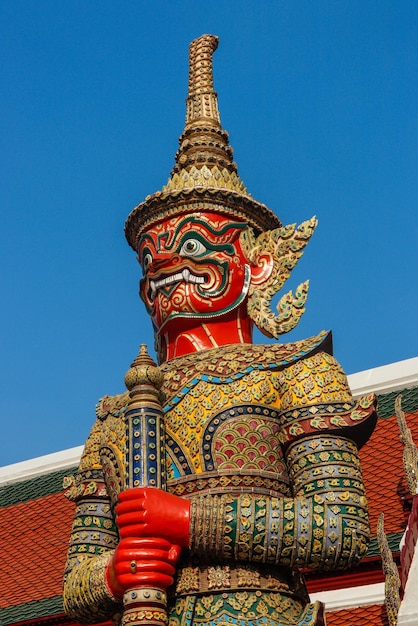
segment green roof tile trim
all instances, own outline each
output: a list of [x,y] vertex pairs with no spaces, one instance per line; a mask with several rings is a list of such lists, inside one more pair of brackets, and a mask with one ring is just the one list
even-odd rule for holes
[[64,613],[62,598],[62,596],[56,596],[54,597],[13,606],[4,609],[0,609],[0,622],[1,626],[6,626],[17,623],[62,614]]
[[[388,543],[390,549],[393,554],[399,554],[400,550],[399,545],[404,533],[400,532],[401,533],[391,533],[386,535]],[[370,542],[366,557],[380,556],[380,552],[378,544],[377,537],[373,537]]]
[[378,395],[378,417],[384,419],[395,415],[395,401],[398,396],[402,394],[402,408],[404,412],[413,412],[418,410],[418,387],[391,392],[386,394]]
[[0,507],[4,507],[13,505],[54,494],[62,491],[63,478],[76,472],[77,468],[73,467],[43,475],[35,478],[12,484],[0,487]]

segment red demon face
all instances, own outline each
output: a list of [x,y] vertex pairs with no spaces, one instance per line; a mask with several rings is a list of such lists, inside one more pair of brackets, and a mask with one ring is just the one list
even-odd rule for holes
[[144,275],[140,285],[140,293],[157,331],[167,330],[174,320],[180,326],[182,319],[196,318],[201,320],[218,317],[230,312],[240,305],[246,297],[251,279],[251,271],[242,251],[239,241],[240,232],[246,227],[246,223],[234,222],[229,218],[210,211],[163,220],[146,230],[141,237],[138,252],[138,256]]

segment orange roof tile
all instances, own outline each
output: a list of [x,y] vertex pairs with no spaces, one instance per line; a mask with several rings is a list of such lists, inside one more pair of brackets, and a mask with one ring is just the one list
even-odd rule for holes
[[62,581],[68,543],[74,509],[74,505],[65,498],[61,492],[33,500],[12,505],[1,509],[0,553],[2,557],[2,564],[0,570],[0,608],[3,608],[59,595],[62,593]]
[[[383,511],[385,515],[385,533],[402,532],[406,526],[400,496],[407,492],[403,463],[403,445],[400,440],[400,435],[396,417],[392,417],[378,420],[375,430],[369,441],[360,452],[363,474],[369,505],[370,520],[372,536],[376,535],[377,516]],[[406,419],[414,440],[418,442],[418,411],[411,413],[406,413]]]
[[326,611],[326,622],[327,626],[342,626],[348,624],[351,626],[389,626],[386,610],[384,605],[371,605],[362,607],[346,609],[330,612]]

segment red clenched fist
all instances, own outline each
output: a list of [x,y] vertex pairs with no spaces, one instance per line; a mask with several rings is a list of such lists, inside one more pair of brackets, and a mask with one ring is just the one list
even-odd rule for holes
[[181,548],[171,544],[164,539],[148,538],[125,538],[120,541],[111,560],[107,566],[106,579],[109,589],[115,597],[122,598],[126,590],[138,587],[153,587],[164,590],[173,584],[173,578],[175,571],[175,565],[179,557]]
[[123,491],[119,495],[119,502],[116,508],[117,522],[121,538],[134,537],[162,537],[172,544],[182,547],[189,547],[190,541],[190,502],[180,497],[152,487],[138,487]]

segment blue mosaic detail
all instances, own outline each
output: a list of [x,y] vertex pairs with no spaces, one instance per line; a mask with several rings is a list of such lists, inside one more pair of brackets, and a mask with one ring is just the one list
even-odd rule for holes
[[126,412],[126,434],[127,448],[125,460],[127,471],[125,478],[126,487],[150,486],[152,487],[165,488],[166,482],[164,436],[164,430],[162,416],[158,410],[139,408]]
[[178,478],[185,475],[190,475],[194,473],[193,469],[189,463],[180,444],[171,437],[167,437],[166,446],[173,462],[172,468],[174,471],[174,478]]

